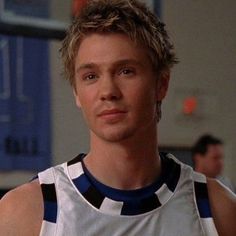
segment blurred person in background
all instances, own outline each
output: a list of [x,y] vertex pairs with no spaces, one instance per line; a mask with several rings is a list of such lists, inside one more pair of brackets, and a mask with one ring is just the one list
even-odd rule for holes
[[219,180],[225,185],[232,191],[235,192],[235,187],[227,177],[222,176],[223,171],[224,167],[224,148],[222,140],[218,138],[208,134],[206,134],[202,136],[198,138],[198,139],[193,146],[192,151],[192,157],[194,165],[195,172],[199,172],[211,178],[215,178]]

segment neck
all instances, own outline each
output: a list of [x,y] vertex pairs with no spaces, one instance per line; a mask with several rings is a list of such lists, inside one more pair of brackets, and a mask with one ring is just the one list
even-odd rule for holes
[[96,179],[104,184],[114,188],[128,190],[141,188],[149,185],[156,180],[160,173],[160,159],[158,154],[157,139],[157,128],[152,128],[144,135],[139,135],[139,137],[133,137],[121,142],[107,142],[99,138],[95,135],[91,134],[90,152],[88,154],[85,159],[85,164],[88,169]]

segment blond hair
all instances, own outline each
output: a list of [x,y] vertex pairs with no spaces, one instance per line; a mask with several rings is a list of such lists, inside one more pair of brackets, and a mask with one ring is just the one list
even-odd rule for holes
[[66,77],[74,88],[75,84],[75,59],[77,55],[80,44],[84,37],[92,33],[122,33],[126,35],[136,43],[138,43],[142,46],[147,49],[151,61],[154,68],[158,73],[166,69],[170,69],[177,61],[173,48],[173,44],[170,42],[169,37],[162,22],[142,3],[136,0],[90,0],[85,6],[69,28],[66,36],[62,44],[61,51]]

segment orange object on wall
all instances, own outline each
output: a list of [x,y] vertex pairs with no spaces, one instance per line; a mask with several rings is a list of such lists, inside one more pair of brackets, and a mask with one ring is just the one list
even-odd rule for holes
[[72,5],[72,17],[76,17],[79,13],[83,7],[87,2],[87,0],[73,0]]
[[197,100],[197,98],[193,96],[192,97],[188,97],[184,99],[183,104],[183,113],[186,115],[190,115],[194,113],[196,111],[198,103]]

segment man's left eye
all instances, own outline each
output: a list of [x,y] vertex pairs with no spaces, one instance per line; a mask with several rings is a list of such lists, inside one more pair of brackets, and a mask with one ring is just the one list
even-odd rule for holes
[[123,70],[124,75],[125,74],[128,74],[132,72],[131,70],[127,69],[125,70]]
[[95,74],[89,74],[85,76],[84,79],[85,80],[90,81],[88,80],[93,80],[97,78]]
[[120,74],[129,75],[134,73],[134,70],[130,69],[124,69],[122,70],[121,70]]

